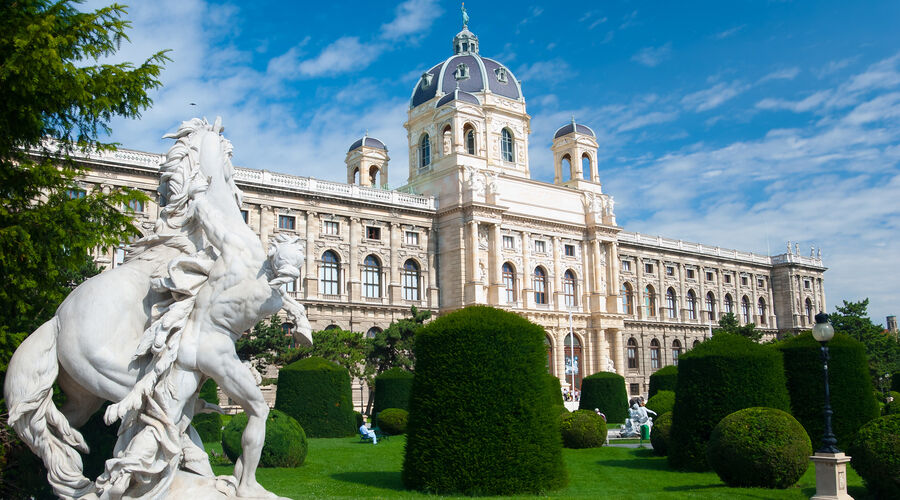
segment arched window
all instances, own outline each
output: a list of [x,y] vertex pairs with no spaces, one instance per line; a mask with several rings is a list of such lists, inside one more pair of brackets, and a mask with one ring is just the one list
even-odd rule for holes
[[402,273],[403,297],[404,300],[415,301],[420,301],[420,268],[417,262],[412,259],[408,259],[405,263]]
[[423,134],[419,144],[419,168],[425,168],[429,166],[431,162],[431,145],[430,140],[428,134]]
[[514,269],[509,262],[503,264],[502,269],[502,276],[506,297],[506,303],[516,303],[516,278]]
[[585,153],[582,157],[582,174],[584,180],[591,180],[591,159],[589,155]]
[[569,333],[564,340],[565,366],[565,372],[566,380],[571,381],[574,377],[575,388],[580,388],[582,375],[582,346],[578,337]]
[[501,156],[504,161],[511,162],[515,161],[514,144],[514,139],[512,134],[508,129],[504,128],[501,132]]
[[668,318],[673,319],[677,317],[677,300],[675,292],[673,288],[669,288],[666,293],[666,306]]
[[692,348],[696,348],[700,343],[700,341],[698,340],[694,340],[692,346]]
[[724,308],[726,313],[734,313],[734,307],[733,300],[730,294],[726,294],[724,298]]
[[374,326],[367,330],[366,334],[366,338],[373,339],[375,338],[377,334],[383,331],[382,329],[376,326]]
[[715,309],[716,304],[715,301],[715,297],[712,292],[708,292],[706,296],[706,313],[707,311],[709,321],[711,322],[716,320],[715,315],[716,314]]
[[633,290],[631,286],[628,282],[623,283],[621,289],[623,314],[634,315],[633,296]]
[[572,307],[576,306],[576,280],[575,275],[571,270],[567,270],[564,274],[563,281],[563,292],[565,305],[568,307]]
[[466,152],[471,155],[476,155],[476,141],[475,130],[471,125],[467,124],[464,128],[464,133],[466,149]]
[[645,313],[647,317],[656,317],[656,297],[654,288],[650,285],[646,285],[644,292],[644,305]]
[[325,331],[338,330],[341,328],[337,325],[335,324],[331,324],[327,326],[322,330]]
[[560,162],[560,166],[561,176],[563,179],[567,177],[571,179],[572,173],[571,160],[570,156],[567,154],[561,158]]
[[374,187],[378,187],[380,185],[377,179],[380,169],[377,165],[374,165],[369,168],[369,184]]
[[673,364],[677,366],[678,364],[678,360],[680,356],[682,348],[680,340],[674,339],[672,345],[672,356]]
[[687,292],[686,303],[688,314],[689,319],[697,319],[697,301],[696,296],[693,290],[690,290]]
[[633,337],[628,340],[627,345],[627,365],[629,369],[638,369],[638,357],[637,355],[638,345],[635,339]]
[[545,270],[539,266],[534,269],[533,283],[534,289],[534,299],[536,304],[547,304],[547,279]]
[[808,297],[805,301],[805,310],[806,314],[807,324],[812,324],[813,322],[813,310],[811,301]]
[[741,310],[742,320],[744,324],[750,323],[750,302],[748,296],[743,296],[741,303]]
[[660,368],[660,342],[656,339],[652,339],[650,345],[650,353],[651,369],[655,370]]
[[335,252],[328,250],[322,256],[322,261],[320,269],[320,293],[324,295],[338,295],[341,293],[339,276],[340,274],[340,260]]
[[370,255],[365,258],[363,266],[363,296],[367,298],[381,298],[381,266],[377,258],[373,255]]
[[766,324],[766,303],[764,298],[760,297],[758,301],[758,308],[759,324],[764,325]]

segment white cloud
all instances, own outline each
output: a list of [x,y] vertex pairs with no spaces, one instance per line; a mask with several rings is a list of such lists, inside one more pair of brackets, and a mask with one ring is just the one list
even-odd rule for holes
[[297,67],[299,73],[305,77],[335,76],[342,73],[365,69],[368,65],[380,56],[385,47],[376,43],[361,44],[358,37],[342,37],[333,42],[324,49],[314,58],[301,61]]
[[671,53],[671,42],[670,42],[658,47],[647,47],[642,49],[632,56],[631,60],[643,65],[650,67],[655,67],[665,60],[668,59]]
[[686,107],[696,112],[701,112],[713,109],[743,92],[750,87],[738,81],[729,83],[721,82],[708,89],[699,91],[689,94],[682,98],[681,103]]
[[394,19],[381,27],[382,38],[393,40],[409,36],[418,37],[427,33],[436,18],[444,12],[435,0],[407,0],[396,7],[396,15]]
[[572,78],[575,74],[571,69],[567,62],[561,59],[555,59],[547,61],[539,61],[532,64],[519,67],[515,73],[516,77],[521,81],[525,82],[532,81],[557,81]]
[[718,40],[722,40],[723,39],[728,38],[736,34],[743,29],[746,25],[741,25],[736,27],[725,30],[717,33],[712,37]]
[[655,111],[635,117],[624,123],[617,128],[617,131],[622,132],[630,131],[635,129],[644,127],[650,125],[659,124],[674,121],[678,116],[678,112],[663,112]]
[[796,67],[792,67],[775,71],[768,74],[763,77],[759,80],[759,84],[770,80],[792,80],[798,76],[800,72],[800,69]]

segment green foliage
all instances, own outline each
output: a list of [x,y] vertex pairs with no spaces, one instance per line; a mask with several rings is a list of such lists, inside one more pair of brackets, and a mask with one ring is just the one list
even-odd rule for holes
[[411,317],[392,322],[390,326],[383,331],[376,333],[375,338],[371,340],[371,347],[366,357],[366,363],[376,375],[392,368],[403,368],[411,371],[415,365],[414,350],[414,341],[417,332],[421,330],[424,324],[431,316],[431,311],[421,311],[412,305],[411,310]]
[[859,429],[855,441],[848,450],[851,460],[851,465],[864,480],[869,490],[879,498],[900,498],[900,415],[889,415],[872,420]]
[[883,410],[883,415],[893,415],[900,414],[900,392],[892,391],[888,395],[893,398],[891,402],[885,402]]
[[[385,409],[392,408],[397,408],[407,410],[409,409],[409,400],[413,382],[413,373],[398,367],[383,372],[374,379],[373,414],[376,416]],[[373,422],[380,426],[376,418]]]
[[351,397],[350,376],[346,369],[321,357],[311,357],[302,359],[282,368],[279,372],[275,408],[295,418],[305,430],[309,437],[344,437],[354,435],[357,429]]
[[607,437],[607,426],[605,420],[592,410],[576,410],[575,412],[567,413],[560,416],[560,426],[563,443],[566,448],[577,449],[602,447],[605,442]]
[[744,487],[786,488],[794,485],[807,470],[812,449],[810,440],[801,424],[789,414],[778,409],[759,407],[752,407],[735,412],[721,420],[712,432],[707,450],[707,460],[720,478],[729,486]]
[[[288,415],[278,410],[271,410],[266,421],[265,440],[261,455],[259,467],[284,467],[291,468],[298,467],[304,463],[308,450],[307,437],[301,425],[294,419]],[[235,462],[242,452],[241,439],[249,417],[244,413],[239,413],[233,417],[223,431],[222,444],[223,451],[231,461]]]
[[[863,343],[866,349],[872,380],[880,380],[882,375],[895,372],[900,370],[900,340],[896,337],[885,332],[881,325],[874,324],[868,316],[867,311],[869,299],[858,302],[851,302],[843,301],[843,306],[836,306],[836,312],[828,315],[836,333],[844,333]],[[888,387],[879,387],[883,390]]]
[[[831,406],[833,411],[832,428],[838,440],[838,448],[843,450],[851,443],[857,430],[866,422],[879,416],[879,407],[874,395],[869,373],[864,346],[858,341],[844,334],[837,333],[829,343],[829,382]],[[820,345],[812,336],[810,331],[780,343],[779,348],[783,354],[785,372],[793,416],[803,425],[810,437],[818,442],[824,434],[824,379]]]
[[218,387],[215,381],[211,378],[206,380],[199,390],[199,398],[204,400],[210,403],[218,405],[219,403],[218,391]]
[[332,329],[312,332],[313,344],[309,346],[301,346],[284,352],[279,358],[279,364],[290,364],[297,360],[315,356],[323,358],[344,367],[353,378],[364,378],[365,356],[370,347],[370,342],[360,333],[339,329]]
[[890,390],[893,391],[900,392],[900,371],[895,371],[892,375],[892,380]]
[[718,321],[719,328],[713,330],[713,335],[723,333],[736,335],[744,337],[755,342],[759,342],[763,336],[763,332],[757,330],[755,323],[749,323],[745,325],[741,325],[737,317],[732,313],[727,313]]
[[564,401],[562,396],[561,383],[558,377],[548,373],[546,373],[545,378],[547,383],[546,386],[547,394],[546,396],[552,405],[557,406],[564,406]]
[[284,354],[289,351],[293,338],[283,332],[281,320],[277,315],[272,315],[267,322],[261,321],[256,324],[249,335],[244,335],[236,341],[235,348],[240,360],[251,361],[258,370],[263,371],[268,365],[279,361]]
[[653,424],[650,437],[651,443],[655,454],[659,456],[666,456],[668,452],[672,421],[672,412],[661,414],[653,420]]
[[608,423],[624,423],[628,414],[628,404],[624,377],[610,372],[599,372],[583,378],[579,409],[590,410],[598,409],[606,415]]
[[354,414],[356,421],[356,427],[357,429],[361,426],[365,424],[365,418],[363,414],[359,412],[354,412]]
[[658,415],[661,415],[673,411],[676,397],[675,392],[667,390],[661,390],[648,400],[646,404],[646,408],[653,411]]
[[676,386],[678,370],[677,365],[668,365],[651,374],[649,378],[649,398],[652,398],[658,391],[663,390],[674,391]]
[[778,350],[758,344],[744,337],[725,333],[720,333],[683,355],[679,361],[679,371],[671,434],[668,449],[668,462],[673,468],[684,470],[708,470],[706,459],[706,445],[713,428],[725,416],[742,409],[757,406],[763,406],[787,411],[790,407],[781,354]]
[[[212,443],[221,441],[223,424],[222,415],[218,413],[201,413],[194,416],[191,424],[197,432],[204,443]],[[199,398],[213,404],[219,405],[217,383],[212,379],[208,379],[199,390]]]
[[388,408],[377,414],[378,427],[387,434],[392,435],[400,435],[406,433],[408,425],[409,414],[407,410],[396,408]]
[[402,476],[406,488],[442,493],[449,492],[485,495],[509,495],[517,493],[537,493],[559,488],[567,482],[556,410],[546,396],[544,329],[515,314],[484,306],[471,306],[436,319],[417,334],[415,348],[416,370],[410,402],[410,416]]

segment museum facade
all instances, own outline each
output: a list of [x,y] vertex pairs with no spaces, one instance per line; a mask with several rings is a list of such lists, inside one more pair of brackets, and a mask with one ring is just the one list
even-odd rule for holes
[[[615,371],[625,377],[630,395],[647,394],[649,374],[664,366],[677,363],[679,356],[707,337],[722,314],[734,313],[742,323],[754,322],[768,336],[810,328],[815,313],[826,308],[823,281],[825,268],[819,255],[802,256],[796,247],[771,256],[625,231],[617,224],[613,197],[603,191],[596,155],[598,146],[593,130],[573,120],[557,129],[552,144],[555,173],[553,184],[531,179],[528,155],[530,119],[518,80],[505,65],[480,55],[478,38],[465,27],[453,40],[453,54],[424,73],[413,89],[407,119],[409,170],[407,185],[397,190],[386,190],[390,157],[384,143],[366,135],[352,144],[346,155],[347,183],[342,183],[236,167],[235,182],[244,191],[242,215],[265,244],[282,231],[298,235],[306,241],[306,261],[299,281],[285,285],[306,307],[313,329],[341,328],[371,334],[408,315],[411,305],[443,314],[476,303],[511,310],[545,327],[549,370],[567,384],[599,371]],[[152,229],[158,212],[159,165],[164,155],[124,150],[86,154],[78,159],[88,170],[79,183],[84,190],[126,186],[143,190],[152,200],[130,206],[143,232]],[[111,268],[124,262],[125,247],[97,256],[99,263]]]

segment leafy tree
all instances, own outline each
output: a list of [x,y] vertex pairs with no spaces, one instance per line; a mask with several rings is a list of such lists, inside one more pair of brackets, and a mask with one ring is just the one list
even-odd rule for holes
[[736,316],[732,313],[726,313],[719,321],[719,328],[713,330],[713,335],[721,333],[727,333],[734,334],[745,337],[755,342],[759,342],[763,338],[763,333],[756,329],[755,323],[749,323],[745,325],[741,325]]
[[411,317],[401,319],[392,323],[386,330],[377,333],[372,341],[371,349],[367,356],[367,361],[372,371],[377,375],[391,368],[398,367],[412,371],[414,364],[413,348],[415,335],[431,316],[431,311],[421,311],[412,305],[411,310]]
[[261,321],[256,324],[251,332],[238,339],[235,345],[236,351],[240,359],[251,362],[260,372],[264,372],[266,367],[270,364],[278,362],[283,355],[290,350],[293,339],[282,328],[281,320],[277,315],[273,315],[267,321]]
[[285,352],[279,359],[279,363],[286,365],[297,360],[314,356],[320,357],[346,368],[353,378],[364,378],[366,354],[369,348],[369,342],[361,333],[338,329],[333,329],[312,332],[313,346],[302,346]]
[[869,364],[870,374],[873,380],[881,382],[883,375],[900,370],[900,342],[890,334],[885,333],[882,326],[874,324],[868,316],[866,311],[870,300],[866,299],[856,302],[842,301],[844,306],[836,306],[836,312],[828,316],[836,332],[845,333],[865,344]]

